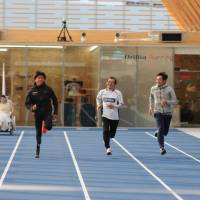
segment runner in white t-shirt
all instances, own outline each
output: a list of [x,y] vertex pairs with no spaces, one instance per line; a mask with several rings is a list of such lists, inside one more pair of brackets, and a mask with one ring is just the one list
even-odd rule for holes
[[119,107],[120,107],[124,104],[123,102],[123,98],[121,93],[119,90],[115,89],[117,82],[116,78],[112,77],[109,77],[106,83],[106,88],[99,91],[96,101],[97,101],[97,110],[101,110],[102,108],[103,132],[103,137],[105,145],[107,155],[111,155],[112,154],[110,146],[110,138],[114,138],[115,136],[119,120]]

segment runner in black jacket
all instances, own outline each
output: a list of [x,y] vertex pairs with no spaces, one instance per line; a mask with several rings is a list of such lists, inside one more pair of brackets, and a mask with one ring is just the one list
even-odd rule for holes
[[[36,158],[39,158],[40,148],[42,133],[42,126],[44,120],[44,125],[47,130],[51,130],[52,128],[52,114],[53,114],[55,118],[57,116],[58,108],[58,103],[57,98],[54,93],[54,92],[51,87],[47,86],[45,83],[46,76],[44,72],[37,71],[35,77],[34,76],[35,83],[33,87],[28,93],[27,95],[25,104],[27,108],[33,112],[34,112],[35,121],[36,135],[37,146],[36,151]],[[52,104],[53,102],[53,106],[52,108]]]

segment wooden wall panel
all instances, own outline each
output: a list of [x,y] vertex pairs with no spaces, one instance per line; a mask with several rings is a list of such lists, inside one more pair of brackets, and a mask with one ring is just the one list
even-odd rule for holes
[[[3,32],[4,37],[2,38],[1,43],[13,42],[32,43],[58,43],[57,41],[57,37],[60,31],[58,30],[8,30]],[[85,32],[87,35],[87,40],[86,44],[110,44],[114,42],[114,37],[116,33],[118,30],[103,31],[101,30],[69,30],[69,32],[73,39],[73,44],[81,43],[80,42],[80,40],[82,32]],[[145,30],[142,32],[124,32],[122,29],[119,33],[121,34],[120,39],[124,39],[124,42],[122,41],[117,44],[130,44],[132,43],[137,44],[145,43],[143,44],[159,43],[159,41],[152,41],[148,40],[148,36],[149,34]],[[195,45],[199,45],[200,43],[200,32],[185,32],[183,33],[184,43],[190,43]],[[67,41],[63,43],[67,44]]]
[[162,0],[168,10],[171,14],[176,20],[176,23],[180,25],[181,28],[187,31],[200,31],[200,11],[199,13],[200,7],[200,1],[198,0],[189,0],[191,1],[185,0]]

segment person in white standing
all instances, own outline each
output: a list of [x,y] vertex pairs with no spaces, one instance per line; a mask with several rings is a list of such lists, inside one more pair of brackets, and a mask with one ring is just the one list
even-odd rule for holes
[[119,121],[119,108],[124,104],[123,101],[123,97],[121,92],[115,88],[117,83],[117,79],[114,77],[109,77],[107,80],[106,84],[106,88],[99,91],[99,92],[96,99],[97,103],[97,111],[101,110],[102,111],[103,131],[103,138],[106,150],[106,155],[111,155],[112,153],[110,146],[110,138],[114,138],[116,133],[117,128]]

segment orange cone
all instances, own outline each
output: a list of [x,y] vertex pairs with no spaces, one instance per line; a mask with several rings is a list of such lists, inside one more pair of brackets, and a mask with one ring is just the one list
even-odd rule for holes
[[47,133],[47,129],[45,128],[45,124],[43,120],[42,127],[42,134],[46,134]]

